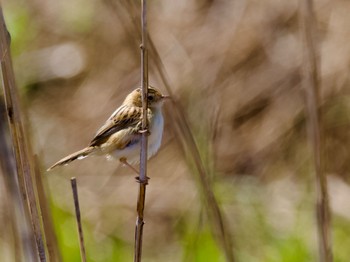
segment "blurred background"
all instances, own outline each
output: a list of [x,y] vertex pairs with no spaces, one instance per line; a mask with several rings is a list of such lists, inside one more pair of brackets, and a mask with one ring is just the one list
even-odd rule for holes
[[[247,262],[303,262],[316,261],[318,256],[315,208],[315,178],[308,141],[303,91],[301,83],[302,48],[298,1],[266,0],[178,0],[148,1],[149,33],[162,62],[174,97],[185,113],[227,225],[226,232],[231,238],[237,260]],[[140,85],[139,16],[136,8],[138,1],[88,0],[41,1],[37,0],[3,0],[4,16],[12,38],[12,54],[16,77],[23,105],[27,113],[33,152],[38,154],[51,199],[51,208],[63,261],[79,261],[79,248],[70,183],[71,176],[77,177],[88,261],[132,261],[138,187],[132,171],[102,157],[92,157],[46,173],[46,168],[61,158],[86,146],[99,128],[132,89]],[[211,228],[194,166],[185,156],[173,123],[168,119],[173,109],[169,103],[166,107],[166,124],[161,151],[149,161],[148,174],[151,178],[147,191],[144,236],[143,261],[225,261],[225,256]],[[349,261],[350,225],[349,149],[350,145],[350,84],[348,74],[350,58],[350,2],[343,0],[317,0],[315,4],[320,62],[322,120],[324,126],[325,164],[328,177],[332,218],[334,262]],[[168,93],[154,65],[155,52],[150,52],[150,84]],[[8,244],[6,235],[0,233],[0,251],[4,261],[13,261],[14,248]],[[6,232],[6,224],[9,218],[6,206],[0,201],[0,232]]]

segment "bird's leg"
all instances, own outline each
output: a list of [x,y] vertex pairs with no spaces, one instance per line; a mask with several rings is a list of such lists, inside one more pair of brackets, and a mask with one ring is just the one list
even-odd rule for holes
[[131,169],[137,174],[139,174],[139,171],[130,164],[128,163],[126,158],[125,157],[121,157],[119,160],[120,162],[127,166]]
[[[127,166],[131,169],[138,175],[139,175],[139,171],[130,164],[128,163],[126,158],[124,157],[123,157],[119,159],[120,162]],[[137,181],[137,182],[141,183],[139,177],[140,176],[136,176],[135,178]],[[151,178],[147,177],[146,177],[147,179],[146,184],[148,184],[148,182],[147,181]]]
[[[136,181],[140,183],[141,183],[140,180],[139,176],[140,174],[138,170],[136,168],[129,164],[128,160],[124,157],[123,157],[119,158],[119,160],[120,162],[128,167],[138,175],[138,176],[135,177]],[[147,177],[147,180],[151,178]]]

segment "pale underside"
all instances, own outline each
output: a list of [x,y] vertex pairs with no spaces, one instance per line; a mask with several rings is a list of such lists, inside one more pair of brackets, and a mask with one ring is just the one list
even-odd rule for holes
[[[108,158],[112,157],[117,159],[126,158],[129,163],[134,164],[139,162],[140,156],[140,147],[141,137],[140,132],[141,128],[142,108],[123,106],[116,110],[96,134],[90,145],[96,147],[92,154],[106,154]],[[148,139],[148,158],[152,157],[158,150],[161,144],[164,122],[160,107],[156,107],[148,110],[148,119],[150,135]]]

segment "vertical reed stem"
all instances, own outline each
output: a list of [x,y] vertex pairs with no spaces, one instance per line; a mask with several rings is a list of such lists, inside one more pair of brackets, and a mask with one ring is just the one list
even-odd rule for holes
[[141,50],[141,74],[142,104],[142,110],[143,114],[142,123],[141,143],[140,164],[139,185],[139,189],[137,207],[137,218],[135,232],[135,241],[134,262],[141,262],[142,248],[143,229],[144,221],[144,211],[146,191],[146,186],[148,182],[147,175],[147,155],[148,141],[147,132],[148,128],[147,117],[147,110],[148,106],[147,104],[148,82],[148,66],[147,23],[146,0],[141,0],[141,22],[142,34],[141,32],[142,41],[140,46]]
[[53,222],[52,215],[50,208],[48,195],[45,189],[47,186],[46,181],[46,177],[41,176],[39,161],[38,157],[36,155],[34,156],[35,162],[35,178],[37,190],[39,204],[41,212],[44,231],[46,243],[48,254],[48,260],[51,262],[58,262],[62,261],[61,255],[58,246],[58,244]]
[[320,261],[323,262],[332,262],[331,236],[329,202],[327,184],[327,179],[324,169],[321,119],[319,109],[319,93],[320,87],[318,65],[317,48],[315,36],[315,19],[313,11],[313,0],[301,0],[301,25],[303,30],[304,52],[303,70],[304,76],[304,84],[309,122],[309,130],[310,140],[313,152],[313,157],[316,180],[316,209],[318,230]]
[[73,177],[71,179],[71,184],[74,202],[76,218],[78,230],[79,240],[80,247],[81,259],[82,262],[86,262],[86,255],[84,241],[83,231],[82,229],[81,216],[79,204],[78,192],[76,179],[77,178]]
[[1,7],[0,8],[0,55],[1,65],[2,81],[8,120],[10,128],[13,149],[14,149],[16,161],[17,173],[21,193],[24,200],[28,205],[29,209],[25,208],[29,214],[37,248],[38,255],[41,262],[46,261],[46,258],[43,235],[41,229],[41,218],[38,209],[33,180],[34,174],[33,176],[34,165],[28,141],[25,135],[24,125],[22,120],[19,100],[15,80],[10,52],[10,36],[7,30]]

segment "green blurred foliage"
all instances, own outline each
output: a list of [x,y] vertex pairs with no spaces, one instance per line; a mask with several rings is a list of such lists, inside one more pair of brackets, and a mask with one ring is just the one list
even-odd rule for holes
[[[125,261],[131,261],[133,257],[133,248],[131,244],[126,242],[112,234],[108,236],[103,237],[103,239],[98,241],[94,235],[93,228],[83,221],[83,229],[85,245],[88,261],[100,262]],[[80,261],[80,252],[76,221],[74,215],[54,205],[53,205],[52,211],[54,218],[59,245],[62,255],[62,259],[67,262],[72,261]]]
[[[38,29],[29,13],[28,9],[19,7],[17,2],[7,2],[5,6],[4,14],[5,20],[7,24],[8,30],[11,36],[11,51],[14,57],[18,56],[28,50],[28,47],[34,44],[35,38],[37,34]],[[26,3],[22,3],[23,5]]]
[[333,233],[334,241],[333,239],[334,255],[334,261],[337,262],[344,262],[349,260],[349,250],[348,248],[350,244],[350,237],[349,239],[350,231],[350,222],[349,220],[342,217],[336,216],[335,216],[332,223],[333,227]]

